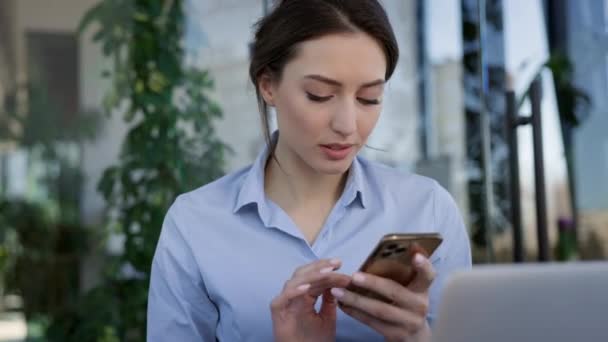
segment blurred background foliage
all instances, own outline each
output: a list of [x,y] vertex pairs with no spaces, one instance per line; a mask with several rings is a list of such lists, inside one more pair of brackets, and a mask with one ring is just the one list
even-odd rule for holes
[[[20,199],[7,199],[0,206],[2,237],[12,247],[0,250],[0,262],[4,275],[11,274],[8,284],[23,296],[27,320],[37,319],[44,328],[43,340],[52,341],[145,341],[147,294],[151,263],[165,213],[177,195],[191,190],[223,175],[225,155],[231,151],[215,134],[213,121],[222,117],[221,109],[206,94],[214,86],[208,72],[186,65],[183,46],[184,3],[178,0],[104,0],[89,10],[81,21],[80,31],[95,30],[94,40],[113,63],[102,75],[112,83],[103,100],[104,115],[121,115],[129,128],[122,146],[118,162],[105,170],[97,188],[107,203],[105,229],[92,229],[81,224],[78,205],[82,175],[79,165],[79,145],[99,132],[103,117],[95,113],[84,113],[70,126],[65,125],[60,112],[53,115],[31,115],[36,110],[47,113],[48,104],[43,92],[33,87],[28,102],[31,113],[23,114],[15,111],[2,116],[2,139],[13,140],[39,158],[48,172],[42,179],[53,200],[39,203]],[[106,255],[101,283],[84,294],[79,291],[79,262],[86,253],[106,254],[105,241],[111,235],[124,236],[124,243],[118,254]],[[50,284],[47,288],[39,287],[41,283]]]

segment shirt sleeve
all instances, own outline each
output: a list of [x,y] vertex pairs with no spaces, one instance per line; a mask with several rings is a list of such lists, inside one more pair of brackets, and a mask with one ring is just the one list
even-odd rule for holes
[[436,274],[436,277],[431,286],[429,296],[430,305],[429,312],[427,319],[431,326],[436,318],[439,305],[441,298],[442,291],[449,276],[456,271],[470,269],[472,265],[470,242],[467,230],[464,224],[460,211],[452,197],[445,189],[436,183],[434,198],[434,220],[436,230],[442,233],[443,241],[437,252],[437,258],[432,258]]
[[176,223],[174,217],[178,217],[176,212],[176,204],[169,211],[165,219],[152,264],[150,286],[148,297],[147,324],[147,342],[174,341],[189,342],[216,341],[216,328],[218,320],[218,309],[209,297],[193,254]]

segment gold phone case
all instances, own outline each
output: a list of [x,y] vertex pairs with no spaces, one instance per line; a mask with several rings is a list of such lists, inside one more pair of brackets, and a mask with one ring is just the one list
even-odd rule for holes
[[[405,286],[409,284],[415,276],[415,272],[412,265],[412,259],[416,253],[420,253],[429,258],[442,242],[442,236],[438,233],[401,233],[399,234],[388,234],[383,237],[360,268],[360,271],[391,279]],[[351,284],[347,289],[359,294],[388,302],[390,301],[378,294]]]

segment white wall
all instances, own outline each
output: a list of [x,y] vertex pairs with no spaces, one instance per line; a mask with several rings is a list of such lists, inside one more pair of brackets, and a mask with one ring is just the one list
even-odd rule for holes
[[461,59],[463,54],[462,47],[462,30],[461,5],[461,0],[425,0],[428,5],[427,16],[426,21],[427,25],[426,29],[428,33],[428,50],[429,57],[433,63],[442,63]]
[[507,70],[513,78],[515,91],[519,95],[523,94],[527,89],[535,76],[549,57],[549,51],[542,4],[540,0],[510,0],[504,2],[505,65]]
[[467,223],[469,218],[468,189],[468,175],[466,167],[467,160],[466,151],[466,117],[464,111],[464,90],[462,80],[462,65],[460,60],[451,60],[444,59],[443,63],[434,65],[432,70],[433,84],[432,96],[433,124],[435,128],[438,156],[448,159],[448,170],[447,180],[448,184],[444,184],[455,199]]
[[264,143],[254,90],[248,79],[248,66],[249,52],[248,48],[252,35],[251,27],[262,14],[262,0],[246,1],[216,1],[190,0],[188,33],[189,50],[195,51],[198,57],[197,64],[202,68],[209,69],[216,86],[212,96],[219,104],[224,114],[224,120],[216,124],[217,132],[233,149],[235,153],[228,161],[227,170],[231,171],[251,163]]
[[418,94],[416,49],[416,33],[415,0],[382,0],[389,17],[400,49],[400,56],[396,70],[386,89],[384,100],[384,110],[374,131],[369,140],[369,145],[386,151],[364,150],[363,154],[373,159],[408,170],[413,170],[415,163],[419,157],[418,121]]

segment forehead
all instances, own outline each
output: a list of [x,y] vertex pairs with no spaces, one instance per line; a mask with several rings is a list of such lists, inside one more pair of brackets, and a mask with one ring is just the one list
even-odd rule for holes
[[318,74],[338,80],[347,84],[351,82],[362,83],[384,78],[386,70],[386,59],[383,49],[375,39],[365,33],[350,33],[346,34],[334,34],[303,42],[298,45],[295,57],[285,67],[284,78],[300,78],[310,74]]

